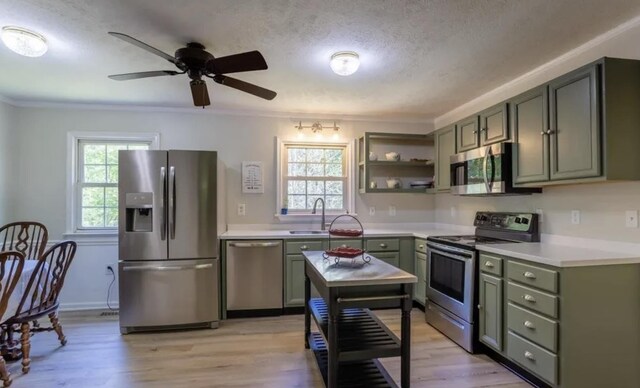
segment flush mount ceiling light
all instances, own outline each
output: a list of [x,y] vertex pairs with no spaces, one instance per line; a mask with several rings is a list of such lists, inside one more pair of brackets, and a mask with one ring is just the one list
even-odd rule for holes
[[358,70],[360,62],[359,60],[359,56],[357,53],[349,51],[343,51],[341,52],[337,52],[332,55],[330,63],[331,68],[333,71],[335,73],[342,76],[346,76],[350,75],[354,73]]
[[6,26],[2,28],[2,33],[1,38],[4,44],[11,50],[21,55],[29,57],[38,57],[43,55],[48,50],[46,39],[41,35],[23,28],[12,26]]

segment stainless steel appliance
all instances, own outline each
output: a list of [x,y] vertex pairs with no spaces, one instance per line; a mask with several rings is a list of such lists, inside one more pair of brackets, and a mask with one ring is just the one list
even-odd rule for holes
[[120,328],[123,335],[132,331],[205,326],[217,327],[219,320],[219,268],[217,231],[218,215],[218,172],[217,153],[205,151],[136,151],[119,151],[119,288]]
[[226,266],[226,307],[228,317],[239,316],[246,312],[251,311],[253,316],[257,314],[267,315],[271,313],[281,314],[283,306],[283,247],[281,241],[242,241],[228,241],[226,248],[227,255]]
[[477,333],[478,272],[476,244],[496,244],[510,242],[528,242],[539,241],[538,219],[537,214],[527,213],[505,213],[477,212],[474,222],[476,229],[474,236],[435,236],[427,238],[426,302],[425,311],[426,321],[457,343],[469,352],[475,352]]
[[456,154],[450,157],[451,179],[451,193],[461,195],[489,195],[512,194],[528,194],[541,192],[541,188],[513,188],[512,171],[512,143],[499,143]]

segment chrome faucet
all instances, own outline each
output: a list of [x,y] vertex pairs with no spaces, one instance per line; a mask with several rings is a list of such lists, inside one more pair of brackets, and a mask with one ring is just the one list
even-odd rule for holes
[[321,198],[317,198],[314,203],[312,212],[310,213],[312,214],[316,214],[316,211],[317,205],[319,201],[322,202],[322,212],[321,225],[321,229],[323,232],[326,228],[325,223],[325,201]]

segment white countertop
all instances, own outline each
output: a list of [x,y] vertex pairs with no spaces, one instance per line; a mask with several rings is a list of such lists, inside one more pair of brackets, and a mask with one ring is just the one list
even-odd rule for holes
[[481,251],[497,254],[556,267],[569,267],[590,266],[623,264],[636,264],[640,263],[640,252],[634,253],[629,253],[590,249],[567,245],[560,245],[541,242],[539,243],[514,243],[483,245],[477,245],[476,248]]
[[311,251],[303,253],[307,261],[320,277],[327,287],[364,286],[415,283],[417,282],[417,277],[370,255],[371,259],[369,263],[365,263],[360,256],[354,259],[341,259],[339,263],[336,262],[334,257],[324,258],[322,251]]
[[[220,239],[224,240],[241,239],[297,239],[302,238],[307,239],[311,238],[320,239],[329,238],[328,233],[322,234],[292,234],[287,230],[230,230],[220,235]],[[428,236],[443,235],[452,235],[461,234],[460,230],[450,229],[432,229],[428,228],[417,230],[385,229],[365,228],[364,233],[364,237],[408,237],[427,238]]]

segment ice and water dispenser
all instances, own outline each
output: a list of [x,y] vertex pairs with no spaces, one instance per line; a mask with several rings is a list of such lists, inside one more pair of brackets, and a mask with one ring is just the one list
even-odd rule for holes
[[126,215],[126,232],[153,232],[153,193],[126,193],[125,201]]

